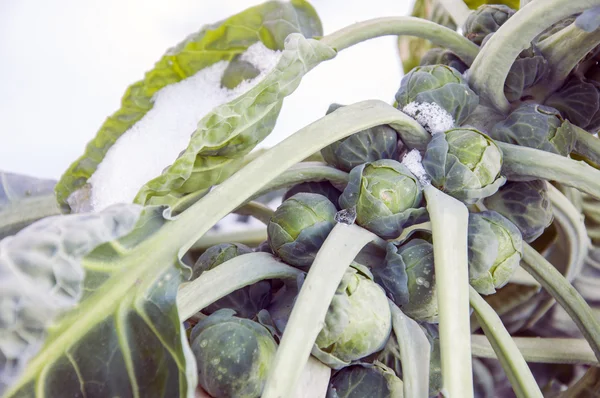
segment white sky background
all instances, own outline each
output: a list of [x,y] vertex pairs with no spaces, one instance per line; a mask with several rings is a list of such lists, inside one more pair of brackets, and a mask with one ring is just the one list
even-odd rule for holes
[[[0,170],[56,179],[83,153],[85,145],[93,138],[106,117],[119,108],[121,97],[128,85],[141,79],[166,50],[205,24],[220,20],[264,1],[260,0],[53,0],[0,0]],[[401,68],[394,37],[386,37],[363,43],[339,53],[335,59],[322,64],[308,74],[294,94],[286,99],[275,130],[263,143],[270,146],[323,115],[331,102],[346,104],[368,99],[378,99],[391,102],[400,82]],[[413,0],[311,0],[322,20],[326,34],[355,22],[380,16],[407,15]]]

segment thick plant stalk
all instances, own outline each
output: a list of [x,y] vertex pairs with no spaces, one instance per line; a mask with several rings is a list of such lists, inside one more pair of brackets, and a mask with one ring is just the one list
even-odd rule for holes
[[402,370],[403,389],[405,397],[428,397],[429,385],[430,350],[431,350],[430,342],[419,324],[406,315],[390,300],[389,301],[392,317],[393,331],[397,339],[400,350],[400,358],[403,365]]
[[250,253],[238,256],[227,261],[211,270],[204,272],[192,282],[185,283],[180,286],[177,296],[177,303],[180,319],[184,321],[194,314],[223,297],[241,288],[265,279],[292,279],[297,277],[303,272],[284,263],[276,257],[268,253]]
[[[527,362],[542,363],[551,363],[581,365],[600,366],[599,362],[585,339],[565,338],[516,337],[512,337],[515,344]],[[492,346],[486,337],[482,335],[472,335],[471,340],[473,354],[475,357],[488,358],[498,358]]]
[[356,225],[350,225],[338,223],[330,233],[317,254],[299,293],[284,332],[272,366],[272,370],[265,385],[262,398],[288,398],[298,382],[301,372],[309,357],[312,348],[323,326],[327,311],[337,288],[348,267],[360,250],[377,236]]
[[543,1],[535,1],[522,8],[502,25],[481,50],[471,66],[468,78],[470,86],[482,97],[482,103],[487,104],[505,113],[509,112],[510,106],[504,94],[504,83],[512,65],[519,54],[522,50],[529,47],[531,41],[551,25],[568,16],[600,4],[600,0],[545,0]]
[[260,229],[226,232],[208,233],[201,237],[191,248],[193,250],[204,250],[214,245],[222,243],[235,242],[244,244],[248,246],[257,246],[267,239],[267,235],[266,228],[260,228]]
[[594,313],[583,297],[575,289],[556,269],[553,265],[528,244],[524,244],[523,249],[524,256],[523,257],[522,265],[542,286],[568,313],[592,348],[597,358],[600,360],[600,325]]
[[600,198],[600,171],[594,168],[582,161],[578,161],[559,155],[532,148],[524,147],[496,141],[496,143],[501,149],[503,153],[503,158],[502,175],[506,176],[508,180],[522,180],[541,179],[559,182],[564,185],[572,187],[589,194],[596,198]]
[[470,302],[476,314],[478,320],[486,336],[494,350],[510,382],[515,393],[518,398],[543,397],[538,385],[522,355],[509,333],[504,326],[500,318],[493,309],[477,292],[474,288],[469,287],[470,297]]
[[470,340],[469,311],[469,290],[467,245],[468,229],[468,211],[464,204],[440,191],[428,184],[424,190],[427,203],[427,209],[431,218],[437,295],[439,314],[439,325],[441,361],[444,388],[447,392],[447,396],[466,398],[473,397],[473,387]]
[[448,49],[455,53],[466,63],[470,65],[477,55],[479,51],[479,47],[458,33],[450,29],[433,22],[424,19],[412,17],[383,17],[361,22],[351,25],[329,35],[324,37],[322,41],[328,45],[339,51],[366,40],[381,36],[390,35],[398,36],[407,35],[414,36],[429,40],[435,44]]

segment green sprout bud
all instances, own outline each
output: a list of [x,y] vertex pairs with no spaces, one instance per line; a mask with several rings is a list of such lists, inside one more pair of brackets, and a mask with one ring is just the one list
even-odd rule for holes
[[199,385],[213,397],[240,397],[249,398],[260,397],[275,356],[277,345],[274,339],[266,328],[259,324],[250,320],[233,316],[235,312],[231,310],[223,309],[200,321],[193,329],[191,335],[191,349],[196,359]]
[[[202,310],[205,314],[209,315],[220,309],[227,308],[235,310],[238,315],[245,318],[253,318],[259,311],[267,306],[271,299],[271,283],[265,279],[254,284],[243,287],[225,296],[211,304]],[[250,248],[242,244],[236,243],[226,243],[213,246],[207,249],[198,259],[193,267],[194,277],[199,276],[203,271],[208,271],[229,260],[235,257],[252,252]]]
[[366,397],[379,398],[402,398],[403,394],[403,385],[402,380],[397,377],[391,369],[380,363],[373,363],[375,364],[360,363],[345,368],[335,373],[331,380],[327,396],[327,398],[362,398]]
[[388,243],[385,259],[381,267],[372,267],[375,282],[382,286],[388,295],[397,305],[402,307],[402,311],[412,318],[420,321],[437,322],[438,310],[435,283],[433,251],[432,244],[422,239],[414,239],[398,247],[393,243]]
[[471,285],[481,294],[492,294],[499,288],[505,285],[518,266],[522,256],[522,237],[517,227],[509,220],[495,211],[486,211],[479,213],[470,213],[469,218],[468,239],[469,275]]
[[600,106],[600,94],[596,85],[579,77],[573,76],[557,91],[546,100],[545,104],[558,110],[564,118],[568,119],[572,123],[582,128],[587,129],[590,125],[594,117],[599,110]]
[[469,68],[457,55],[450,51],[442,48],[433,48],[423,55],[420,62],[420,66],[433,65],[441,64],[446,65],[453,68],[462,74]]
[[489,34],[497,31],[511,16],[515,14],[515,10],[505,5],[499,4],[484,4],[470,14],[465,23],[463,29],[463,35],[468,39],[478,45],[482,45],[483,39]]
[[433,185],[454,197],[468,204],[474,203],[478,200],[492,195],[503,185],[506,179],[500,176],[502,164],[502,152],[493,140],[478,130],[466,127],[449,130],[445,133],[433,135],[433,140],[429,143],[422,162],[424,168],[431,178]]
[[349,182],[339,199],[340,206],[345,209],[356,208],[356,223],[386,239],[397,238],[405,226],[423,220],[426,216],[426,210],[420,206],[422,202],[422,190],[416,177],[402,164],[394,160],[384,159],[354,167],[349,175]]
[[497,212],[511,221],[520,230],[523,240],[527,242],[531,242],[538,238],[552,222],[553,218],[552,206],[548,196],[547,188],[545,182],[541,180],[519,182],[513,181],[507,183],[495,194],[485,199],[484,204],[489,209]]
[[512,144],[530,147],[566,156],[572,151],[575,141],[575,135],[568,122],[564,121],[556,109],[546,106],[535,104],[523,104],[516,109],[503,121],[497,123],[490,131],[490,136],[496,140]]
[[336,188],[328,181],[322,181],[320,182],[306,182],[298,184],[292,187],[284,194],[283,199],[284,201],[288,199],[298,193],[313,193],[322,195],[329,199],[335,206],[338,202],[341,191]]
[[391,314],[387,298],[383,289],[367,277],[361,274],[354,267],[349,267],[337,289],[328,310],[325,320],[325,324],[318,336],[312,351],[313,355],[332,368],[339,369],[348,366],[350,362],[360,359],[382,349],[388,340],[391,330]]
[[453,119],[457,125],[463,123],[479,104],[479,97],[471,90],[460,72],[450,66],[442,65],[428,65],[414,68],[402,78],[401,85],[395,97],[400,110],[412,103],[421,103],[435,104],[447,112]]
[[327,236],[334,226],[334,218],[337,211],[336,206],[323,195],[310,193],[299,193],[284,201],[277,209],[270,220],[267,228],[269,243],[274,253],[286,262],[297,267],[308,269],[312,263],[317,253]]
[[[369,162],[381,159],[398,159],[399,140],[397,132],[392,128],[386,125],[380,125],[351,135],[341,140],[335,142],[323,148],[320,152],[327,163],[341,170],[348,172],[358,165]],[[329,108],[327,114],[328,114],[343,106],[333,103]]]

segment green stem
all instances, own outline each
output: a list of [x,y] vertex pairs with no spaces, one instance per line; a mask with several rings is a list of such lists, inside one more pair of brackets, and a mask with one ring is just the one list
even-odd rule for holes
[[590,307],[584,299],[566,279],[557,271],[555,267],[529,245],[524,243],[523,250],[524,254],[523,258],[522,265],[544,288],[548,293],[552,295],[561,306],[566,310],[592,348],[597,358],[600,359],[600,325]]
[[177,294],[177,303],[180,319],[184,321],[194,314],[223,297],[241,288],[265,279],[294,279],[303,272],[284,263],[276,257],[267,253],[250,253],[235,257],[223,263],[211,270],[203,272],[200,276],[191,282],[181,284]]
[[[575,125],[571,124],[571,127],[574,132],[576,137],[575,144],[573,150],[575,153],[580,155],[584,157],[591,162],[596,165],[600,165],[600,139],[587,131]],[[597,31],[600,32],[600,29]]]
[[368,243],[374,239],[374,234],[354,225],[336,224],[319,251],[309,271],[296,300],[284,332],[272,366],[272,370],[267,380],[262,394],[262,398],[277,398],[290,397],[295,388],[303,368],[310,355],[314,343],[323,326],[328,309],[337,288],[349,265],[361,249]]
[[461,397],[466,398],[473,397],[473,387],[470,342],[469,313],[469,296],[467,244],[468,228],[468,211],[464,204],[427,184],[424,190],[427,203],[427,207],[431,220],[434,249],[434,267],[436,279],[436,289],[439,313],[439,324],[441,363],[444,387],[450,397]]
[[585,57],[589,53],[600,44],[600,29],[589,33],[578,28],[573,22],[571,25],[555,33],[538,44],[539,48],[551,67],[551,71],[548,78],[543,80],[544,82],[541,88],[542,98],[543,101],[552,93],[562,86],[568,76]]
[[146,242],[152,246],[168,241],[171,246],[181,248],[179,254],[184,253],[219,220],[244,203],[253,195],[286,170],[311,154],[334,142],[352,134],[378,125],[387,124],[397,130],[410,131],[420,134],[420,130],[414,131],[416,121],[383,101],[370,100],[343,107],[303,128],[275,146],[234,174],[165,226]]
[[504,23],[480,51],[469,70],[469,84],[482,98],[482,103],[488,104],[505,113],[510,110],[510,106],[504,94],[504,83],[513,63],[522,50],[529,47],[532,40],[550,26],[563,18],[600,4],[600,0],[546,0],[532,2],[520,10]]
[[600,198],[600,171],[594,168],[582,161],[578,161],[555,154],[536,149],[509,144],[500,142],[496,142],[503,152],[503,161],[502,174],[510,180],[524,180],[523,176],[530,179],[542,179],[552,181],[556,181],[564,185],[572,187],[589,194],[596,198]]
[[468,7],[463,0],[438,0],[445,10],[451,17],[457,26],[462,27],[466,21],[471,11]]
[[469,292],[471,305],[484,332],[499,360],[510,382],[515,393],[518,398],[543,397],[538,385],[521,353],[509,333],[504,326],[500,318],[496,313],[475,290],[471,286]]
[[235,214],[251,216],[257,219],[267,226],[274,212],[271,208],[261,203],[254,201],[250,201],[242,206],[235,210],[234,211]]
[[208,233],[203,236],[192,246],[191,250],[204,250],[214,245],[222,243],[237,242],[253,247],[258,245],[267,239],[267,234],[266,229],[262,228],[261,229],[247,230],[242,231],[226,232]]
[[404,397],[427,397],[429,392],[429,373],[431,346],[429,341],[423,330],[419,324],[406,315],[390,300],[389,303],[392,316],[393,331],[398,341],[402,366],[402,376]]
[[[511,337],[524,358],[527,362],[540,363],[549,363],[600,366],[600,365],[589,345],[585,339],[563,338],[518,337]],[[482,335],[471,335],[472,352],[475,357],[488,358],[498,358],[492,346],[486,337]]]
[[418,18],[412,17],[383,17],[357,23],[344,28],[325,37],[321,40],[325,43],[339,51],[366,40],[381,36],[390,35],[398,36],[407,35],[414,36],[429,40],[437,45],[447,48],[458,55],[463,61],[470,65],[477,55],[479,51],[479,47],[458,33],[450,29],[433,22]]
[[311,182],[328,181],[337,186],[345,186],[348,182],[348,173],[343,171],[319,162],[302,162],[293,166],[271,181],[250,198],[254,199],[267,193],[273,191],[294,186],[294,185],[305,182]]

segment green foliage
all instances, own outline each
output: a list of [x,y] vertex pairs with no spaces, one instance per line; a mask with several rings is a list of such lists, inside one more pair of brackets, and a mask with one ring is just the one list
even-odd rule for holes
[[534,45],[532,47],[522,52],[512,65],[504,84],[504,93],[509,102],[514,102],[522,99],[524,100],[529,99],[528,89],[544,81],[550,71],[550,67],[547,61],[538,49]]
[[345,209],[356,209],[356,222],[363,227],[387,239],[398,237],[405,226],[422,221],[426,216],[425,208],[419,207],[422,203],[422,195],[421,188],[416,177],[402,164],[394,160],[384,159],[354,167],[350,173],[350,179],[339,200],[340,206]]
[[490,131],[490,136],[496,140],[513,144],[525,146],[559,154],[565,156],[572,151],[575,140],[575,136],[568,122],[564,121],[556,109],[541,105],[533,104],[523,104],[517,108],[504,120],[496,124]]
[[312,263],[316,254],[334,225],[334,217],[337,211],[336,207],[324,195],[309,193],[298,193],[285,201],[277,208],[268,225],[268,231],[269,243],[274,253],[290,264],[307,270]]
[[197,363],[199,385],[214,397],[233,397],[256,398],[260,397],[274,358],[277,344],[267,329],[261,325],[250,320],[233,316],[236,311],[223,309],[202,320],[193,328],[191,336],[191,347]]
[[522,239],[521,234],[517,227],[505,217],[494,211],[486,211],[479,213],[470,213],[469,218],[469,273],[470,283],[480,294],[492,294],[499,288],[506,284],[518,266],[522,256]]
[[349,268],[338,287],[326,315],[325,324],[317,337],[312,353],[317,358],[332,368],[337,369],[348,366],[350,362],[357,360],[382,349],[390,336],[391,328],[391,315],[386,296],[382,288],[367,277],[361,274],[353,268]]
[[[353,168],[362,164],[382,159],[390,159],[397,160],[399,156],[399,145],[404,145],[399,141],[397,132],[387,125],[383,125],[359,132],[325,147],[321,150],[321,154],[327,163],[343,171],[350,172]],[[329,114],[342,106],[333,103],[328,110]]]
[[[204,27],[168,51],[145,76],[142,80],[130,86],[124,94],[120,109],[107,119],[94,138],[87,146],[84,154],[70,166],[56,186],[57,199],[63,211],[71,211],[66,199],[74,192],[83,188],[115,141],[140,120],[153,106],[152,98],[155,93],[166,86],[178,82],[219,61],[229,61],[241,54],[254,43],[261,41],[270,49],[282,50],[289,35],[295,33],[301,33],[307,37],[319,36],[323,33],[320,21],[313,8],[304,0],[295,0],[290,3],[271,1],[249,9],[218,23]],[[216,139],[219,135],[226,140],[233,140],[232,133],[235,127],[246,130],[246,135],[238,130],[235,135],[239,139],[248,135],[252,136],[249,142],[235,154],[237,158],[247,152],[271,129],[281,105],[279,95],[285,96],[295,89],[294,84],[287,87],[288,93],[279,92],[280,85],[273,85],[273,80],[281,82],[281,87],[286,86],[278,74],[277,78],[269,80],[271,87],[254,90],[249,98],[259,101],[269,96],[273,99],[262,106],[262,112],[251,117],[240,109],[249,107],[248,99],[231,107],[223,106],[214,114],[207,115],[194,135],[195,139],[186,153],[171,166],[168,172],[143,189],[135,202],[145,204],[154,195],[165,195],[174,191],[185,193],[208,187],[219,182],[233,172],[238,165],[232,165],[232,152],[224,153],[217,151],[226,143]],[[317,60],[334,56],[334,52],[316,44],[305,43],[297,38],[286,45],[290,51],[283,59],[282,67],[288,70],[290,81],[294,81],[312,67]],[[295,52],[305,59],[294,66]],[[230,69],[225,84],[234,78]],[[204,148],[204,152],[196,153],[193,148]],[[225,117],[221,124],[215,119]],[[240,72],[247,73],[247,69],[241,68]],[[190,179],[187,190],[184,184]],[[262,124],[257,119],[266,119]],[[222,127],[231,124],[227,130]],[[190,183],[195,189],[189,188]],[[202,183],[206,179],[208,184]]]
[[471,128],[456,128],[441,134],[434,135],[432,140],[429,144],[423,158],[423,166],[431,178],[432,183],[438,188],[458,199],[466,203],[473,203],[478,200],[494,194],[505,182],[505,178],[500,176],[502,161],[502,153],[493,140],[478,130]]
[[582,128],[595,127],[596,122],[590,126],[592,120],[600,108],[600,94],[598,90],[598,85],[581,78],[573,76],[566,82],[564,86],[554,93],[545,101],[545,105],[552,107],[560,111],[561,115],[572,123]]
[[435,103],[448,112],[457,125],[463,123],[479,104],[479,97],[470,89],[462,75],[455,69],[446,65],[427,65],[414,68],[402,78],[401,85],[395,96],[399,109],[403,109],[407,105],[413,102],[420,103]]
[[510,220],[520,231],[524,241],[529,243],[537,239],[552,222],[553,218],[552,206],[548,194],[546,183],[541,180],[534,180],[532,181],[511,181],[502,186],[496,194],[484,199],[485,206],[490,210],[495,211]]

